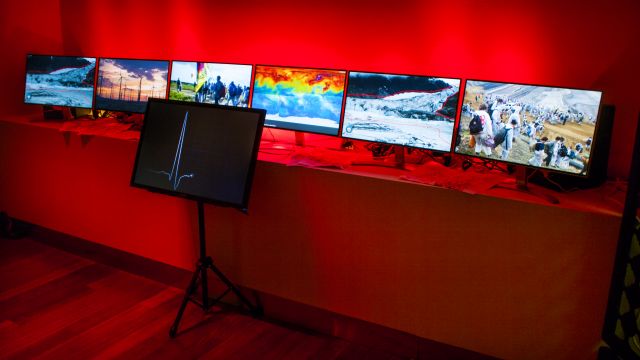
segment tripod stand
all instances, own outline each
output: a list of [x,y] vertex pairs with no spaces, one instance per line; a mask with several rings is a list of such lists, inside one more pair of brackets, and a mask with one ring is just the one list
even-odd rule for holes
[[[175,337],[183,314],[188,302],[192,302],[200,307],[206,312],[214,305],[230,292],[233,292],[248,309],[251,314],[255,317],[261,316],[263,312],[263,308],[254,306],[226,276],[214,265],[212,257],[206,255],[205,233],[204,212],[204,204],[198,200],[198,215],[200,254],[196,269],[190,282],[186,290],[184,298],[179,309],[175,320],[169,332],[171,338]],[[209,298],[208,293],[207,269],[212,271],[227,287],[225,291],[215,298]],[[194,295],[199,286],[201,288],[202,298],[201,302],[197,302]]]

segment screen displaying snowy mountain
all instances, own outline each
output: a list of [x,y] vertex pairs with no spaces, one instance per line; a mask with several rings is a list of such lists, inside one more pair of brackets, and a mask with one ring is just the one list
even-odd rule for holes
[[266,109],[267,113],[265,126],[331,135],[338,135],[346,75],[346,71],[260,66],[256,66],[252,107]]
[[[587,175],[602,93],[597,91],[482,81],[468,80],[466,84],[455,152],[462,154],[473,155],[528,166],[583,175]],[[474,114],[485,118],[480,132],[471,133],[470,126]]]
[[252,69],[251,65],[195,62],[173,61],[172,66],[169,98],[175,100],[209,103],[232,106],[247,107],[249,99],[251,85]]
[[59,56],[27,55],[27,61],[26,72],[25,103],[86,108],[92,108],[94,88],[94,79],[96,59],[94,58]]
[[460,80],[433,77],[356,72],[350,72],[342,131],[342,137],[441,151],[450,151],[459,93]]
[[119,111],[135,113],[145,113],[146,105],[149,98],[157,98],[166,99],[169,61],[121,59],[106,59],[102,58],[99,63],[96,99],[96,108],[103,110]]

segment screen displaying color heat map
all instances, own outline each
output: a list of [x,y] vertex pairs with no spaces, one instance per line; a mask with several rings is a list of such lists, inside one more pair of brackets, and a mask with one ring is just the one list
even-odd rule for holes
[[346,71],[260,66],[256,66],[252,107],[266,109],[267,113],[265,126],[291,130],[333,135],[338,135],[345,84]]
[[454,79],[409,75],[401,75],[359,72],[350,72],[342,131],[342,137],[441,151],[450,151],[459,94],[460,79]]

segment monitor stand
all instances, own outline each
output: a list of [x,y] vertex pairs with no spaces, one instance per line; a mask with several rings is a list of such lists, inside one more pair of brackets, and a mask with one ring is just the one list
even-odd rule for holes
[[297,131],[295,133],[295,145],[300,147],[304,147],[305,145],[305,138],[304,133]]
[[400,145],[393,145],[393,159],[391,156],[387,156],[379,157],[377,161],[375,157],[373,161],[355,161],[350,164],[353,166],[374,166],[394,168],[404,170],[408,170],[405,165],[406,165],[405,158],[405,148]]
[[[288,142],[282,142],[278,141],[272,131],[270,127],[265,127],[263,131],[259,148],[260,153],[261,152],[267,153],[272,150],[274,155],[284,155],[289,154],[295,151],[295,145]],[[271,139],[266,138],[268,133]]]
[[73,115],[73,119],[78,120],[96,120],[93,116],[93,110],[90,108],[71,108],[71,114]]
[[75,119],[71,112],[70,108],[65,106],[55,106],[43,105],[43,116],[44,120],[60,120],[67,121]]
[[[242,304],[246,306],[254,317],[258,317],[263,314],[263,310],[260,305],[254,306],[240,291],[215,265],[211,256],[207,256],[206,251],[205,235],[204,206],[203,202],[197,201],[198,213],[198,224],[199,234],[200,256],[191,281],[186,290],[185,295],[179,309],[175,320],[169,332],[170,338],[175,338],[182,317],[185,309],[188,302],[192,302],[207,312],[226,295],[231,291],[238,297]],[[224,283],[227,288],[224,292],[215,298],[209,298],[208,291],[207,270],[211,270],[216,276],[220,280]],[[195,297],[195,292],[200,287],[202,297],[200,303]]]
[[515,183],[499,183],[492,186],[491,188],[498,188],[516,191],[528,194],[545,200],[553,204],[559,204],[560,202],[558,198],[550,194],[545,193],[537,191],[528,187],[528,179],[530,175],[530,169],[526,167],[522,166],[515,166]]

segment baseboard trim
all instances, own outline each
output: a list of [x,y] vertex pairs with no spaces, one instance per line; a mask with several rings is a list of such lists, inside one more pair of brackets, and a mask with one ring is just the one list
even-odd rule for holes
[[[291,328],[314,332],[339,338],[391,355],[409,359],[464,359],[479,360],[496,359],[493,357],[424,338],[377,324],[361,320],[252,289],[240,287],[245,294],[253,294],[260,302],[264,309],[264,319]],[[30,238],[61,250],[140,276],[180,289],[184,288],[191,278],[192,272],[140,256],[49,229],[33,225],[29,235]],[[224,285],[213,283],[211,287],[214,292]]]

